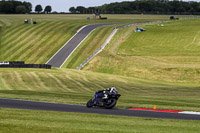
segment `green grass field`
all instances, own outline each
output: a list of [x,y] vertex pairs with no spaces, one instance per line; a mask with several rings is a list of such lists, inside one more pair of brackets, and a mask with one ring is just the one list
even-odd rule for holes
[[5,109],[0,109],[0,125],[1,133],[6,133],[11,132],[20,133],[22,132],[31,133],[35,132],[40,133],[48,132],[49,133],[61,133],[66,132],[75,133],[79,132],[84,133],[93,133],[100,132],[109,133],[113,132],[124,133],[167,133],[171,132],[176,133],[195,133],[199,131],[199,121],[172,120],[166,119],[158,119],[144,118],[130,117],[120,116],[102,115],[94,114],[72,113],[55,112],[49,111],[33,111],[27,110]]
[[[141,25],[148,31],[139,33],[134,32],[135,27],[130,27],[119,30],[116,35],[110,43],[106,49],[93,59],[83,70],[87,70],[92,71],[103,73],[107,73],[126,76],[139,78],[146,79],[150,79],[166,81],[174,82],[195,83],[200,83],[200,63],[199,52],[200,48],[199,41],[200,32],[199,19],[193,20],[185,20],[166,23],[164,27],[158,27],[157,24],[149,25]],[[123,37],[125,40],[121,41]]]
[[[112,86],[116,86],[121,96],[117,105],[118,108],[140,107],[147,108],[153,108],[153,105],[157,105],[157,109],[167,109],[193,111],[200,111],[200,81],[199,34],[199,19],[192,19],[182,20],[166,23],[164,27],[158,27],[157,24],[140,26],[147,29],[147,32],[137,33],[133,32],[135,27],[129,27],[120,29],[105,49],[87,64],[82,71],[73,70],[77,67],[102,44],[113,30],[114,26],[106,26],[98,28],[92,32],[89,36],[72,55],[60,70],[55,68],[50,70],[38,69],[9,69],[0,68],[0,97],[61,103],[85,105],[97,90],[106,88]],[[89,15],[0,15],[0,61],[18,61],[22,60],[28,63],[45,63],[70,37],[74,35],[79,28],[87,24],[100,23],[121,22],[128,23],[150,21],[164,20],[169,19],[169,16],[149,15],[105,15],[110,19],[106,20],[86,20]],[[157,119],[98,115],[54,112],[6,109],[0,108],[0,132],[64,132],[68,131],[72,132],[115,132],[194,132],[199,132],[199,122],[193,121]],[[39,23],[36,25],[26,25],[22,22],[27,18],[31,18]],[[99,125],[105,126],[104,131]],[[109,123],[109,126],[104,124],[105,121]],[[97,123],[96,119],[100,120]]]

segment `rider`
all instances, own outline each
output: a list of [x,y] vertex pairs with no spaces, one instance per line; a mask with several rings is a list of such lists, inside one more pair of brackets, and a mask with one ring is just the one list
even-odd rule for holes
[[117,91],[116,87],[113,86],[113,87],[108,88],[103,90],[103,95],[102,99],[108,99],[108,95],[111,95],[113,93],[117,93]]

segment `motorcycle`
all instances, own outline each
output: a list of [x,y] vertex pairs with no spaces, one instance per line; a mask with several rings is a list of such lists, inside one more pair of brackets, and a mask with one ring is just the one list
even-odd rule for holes
[[103,107],[107,109],[111,109],[116,105],[117,101],[121,95],[117,93],[112,93],[108,95],[108,98],[104,99],[101,98],[104,96],[103,92],[96,92],[94,96],[94,99],[90,99],[87,103],[86,105],[89,109],[90,108],[94,106]]

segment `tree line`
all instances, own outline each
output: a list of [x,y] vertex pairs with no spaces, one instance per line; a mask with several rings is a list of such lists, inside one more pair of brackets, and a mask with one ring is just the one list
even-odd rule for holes
[[[29,2],[25,2],[24,0],[24,2],[12,0],[7,1],[3,0],[1,1],[0,2],[0,13],[5,14],[18,14],[31,13],[32,9],[32,4]],[[43,7],[40,5],[36,5],[35,10],[36,13],[50,13],[52,10],[51,6],[48,5],[48,7],[47,5],[43,11]]]
[[[44,10],[43,9],[41,5],[36,5],[35,10],[35,12],[40,13]],[[53,8],[49,5],[45,7],[44,12],[44,13],[48,13],[46,14],[51,13],[52,9]]]
[[116,14],[139,14],[143,13],[156,14],[200,14],[200,2],[192,1],[188,1],[170,0],[137,0],[133,1],[130,1],[118,2],[107,4],[105,4],[101,6],[95,7],[90,7],[86,8],[82,6],[72,7],[68,8],[71,13],[97,13]]
[[28,2],[14,1],[15,0],[9,1],[2,0],[1,2],[0,0],[0,13],[6,13],[10,14],[19,13],[30,13],[32,10],[32,4]]

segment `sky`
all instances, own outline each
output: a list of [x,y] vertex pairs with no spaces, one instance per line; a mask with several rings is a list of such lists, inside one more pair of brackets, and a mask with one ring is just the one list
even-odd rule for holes
[[[135,1],[133,0],[18,0],[20,1],[24,1],[32,3],[33,8],[32,9],[33,12],[35,10],[35,6],[39,4],[42,5],[43,9],[48,5],[50,5],[52,7],[52,11],[63,12],[69,12],[69,8],[72,7],[82,6],[87,7],[99,6],[104,4],[108,4],[114,2],[131,1]],[[200,1],[200,0],[184,0],[187,1]]]
[[[39,4],[42,5],[43,9],[48,5],[50,5],[52,7],[52,11],[63,12],[69,12],[69,8],[75,6],[73,7],[81,6],[88,7],[95,6],[99,6],[107,3],[108,4],[114,2],[121,2],[125,0],[20,0],[18,1],[24,1],[32,3],[33,8],[32,9],[33,12],[35,10],[35,6]],[[134,1],[132,0],[126,0],[127,1]]]

